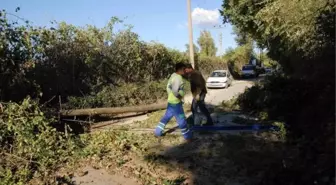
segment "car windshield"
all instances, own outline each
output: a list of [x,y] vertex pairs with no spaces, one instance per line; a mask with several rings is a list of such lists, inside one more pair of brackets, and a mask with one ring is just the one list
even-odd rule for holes
[[226,77],[226,72],[214,72],[209,76],[212,77]]
[[253,70],[253,66],[243,66],[242,70]]

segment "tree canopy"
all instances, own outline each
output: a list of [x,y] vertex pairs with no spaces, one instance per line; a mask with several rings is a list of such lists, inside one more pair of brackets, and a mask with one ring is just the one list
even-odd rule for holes
[[235,38],[234,38],[236,43],[240,46],[244,45],[250,42],[252,42],[252,40],[249,35],[245,32],[241,32],[237,27],[233,26],[233,33],[235,34]]
[[214,39],[212,37],[210,32],[205,30],[203,30],[202,32],[201,30],[200,36],[197,41],[197,42],[200,47],[200,55],[203,56],[216,56],[217,49],[215,45]]
[[[313,57],[318,57],[322,55],[324,48],[332,48],[335,42],[334,33],[335,26],[334,22],[335,8],[335,2],[322,0],[278,0],[268,1],[258,0],[254,1],[244,0],[225,0],[220,11],[223,17],[224,23],[232,23],[238,33],[248,34],[262,48],[268,48],[270,57],[280,62],[288,73],[294,73],[301,69],[304,64],[303,60],[308,60]],[[302,63],[296,59],[301,58]],[[293,63],[288,61],[293,59]]]
[[[193,44],[194,50],[195,55],[197,53],[199,53],[199,49],[196,44]],[[187,44],[185,45],[186,49],[186,52],[189,56],[189,44]]]

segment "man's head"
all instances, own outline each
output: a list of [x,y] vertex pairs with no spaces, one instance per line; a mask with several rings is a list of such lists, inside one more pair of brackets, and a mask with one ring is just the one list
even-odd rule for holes
[[187,63],[189,64],[186,64],[185,71],[186,74],[188,74],[192,72],[194,70],[191,64]]
[[177,63],[175,65],[175,71],[177,74],[184,75],[186,66],[187,65],[181,62]]

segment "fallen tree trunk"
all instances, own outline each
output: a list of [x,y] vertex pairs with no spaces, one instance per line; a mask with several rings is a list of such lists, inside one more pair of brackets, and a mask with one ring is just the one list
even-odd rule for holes
[[103,108],[97,108],[83,109],[63,110],[61,112],[61,116],[89,116],[105,114],[120,114],[134,112],[146,112],[159,110],[166,109],[167,105],[167,103],[158,103],[160,104],[156,104],[137,106],[123,107]]

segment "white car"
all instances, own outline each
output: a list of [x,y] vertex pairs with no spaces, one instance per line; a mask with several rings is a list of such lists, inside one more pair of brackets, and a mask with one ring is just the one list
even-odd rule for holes
[[230,74],[227,70],[216,70],[212,72],[210,76],[207,80],[206,82],[207,88],[226,88],[230,86],[232,82],[232,78]]

